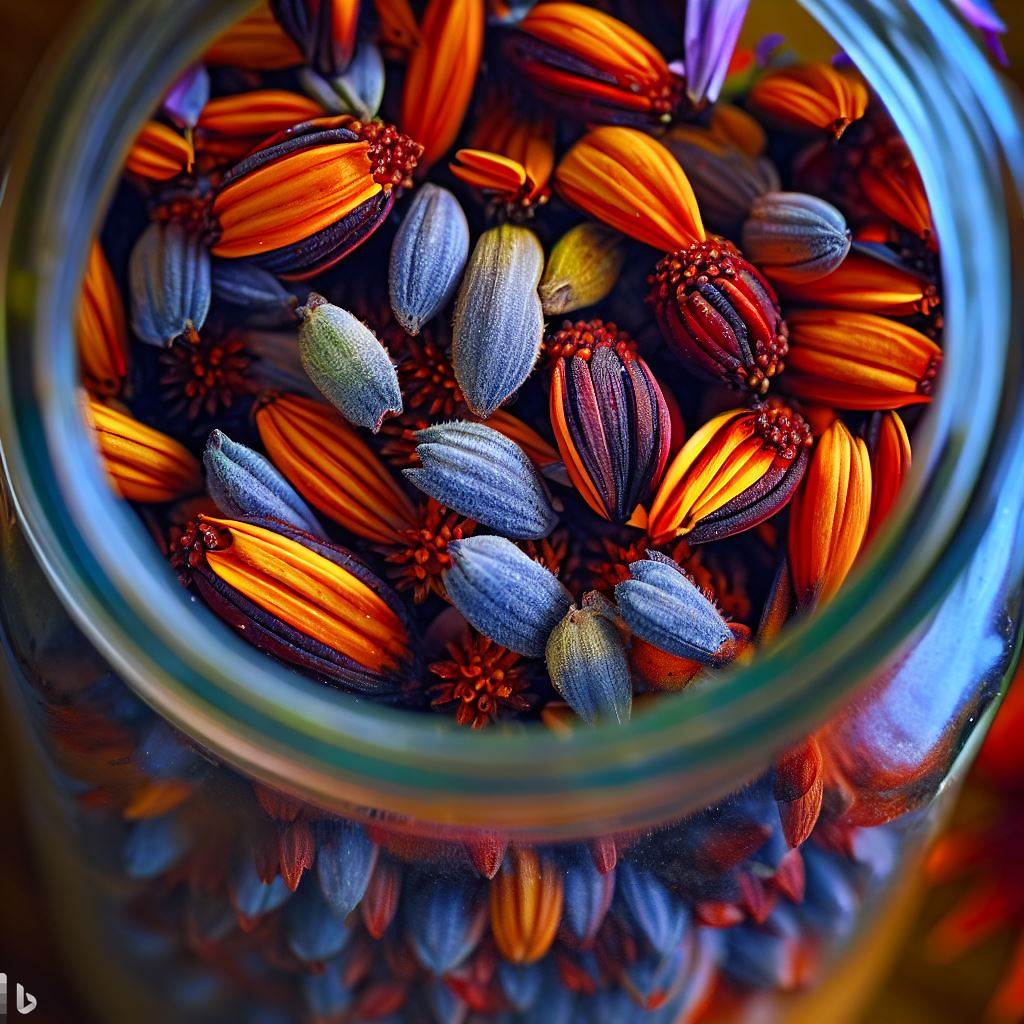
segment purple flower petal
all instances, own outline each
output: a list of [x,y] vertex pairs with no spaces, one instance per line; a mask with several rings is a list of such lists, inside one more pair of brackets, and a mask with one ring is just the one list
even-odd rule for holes
[[687,94],[694,104],[713,102],[718,99],[745,17],[750,0],[688,0],[684,33],[684,62],[687,74]]

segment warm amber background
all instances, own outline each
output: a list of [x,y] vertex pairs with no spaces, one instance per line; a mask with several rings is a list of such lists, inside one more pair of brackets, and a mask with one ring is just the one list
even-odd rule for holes
[[[24,837],[15,771],[9,755],[9,735],[0,731],[0,972],[7,972],[11,987],[18,980],[39,998],[39,1007],[31,1019],[42,1024],[90,1024],[65,983],[63,971],[50,943],[52,923],[38,887]],[[919,940],[930,922],[935,921],[954,894],[946,892],[931,896],[919,912],[889,976],[863,1019],[866,1024],[967,1024],[979,1021],[1009,947],[997,942],[955,964],[939,966],[927,959]],[[84,0],[0,0],[0,40],[4,41],[0,65],[0,126],[5,124],[48,47]],[[1024,85],[1024,0],[996,0],[1011,27],[1007,47],[1016,65],[1015,76]],[[752,15],[758,29],[786,32],[797,45],[804,25],[779,25],[770,0],[754,0]],[[968,791],[966,801],[981,798]],[[10,728],[5,720],[0,728]]]

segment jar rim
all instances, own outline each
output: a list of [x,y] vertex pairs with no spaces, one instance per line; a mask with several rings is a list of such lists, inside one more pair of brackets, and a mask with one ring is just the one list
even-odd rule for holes
[[856,62],[889,109],[919,162],[929,196],[953,197],[933,204],[937,232],[943,243],[947,352],[939,394],[916,441],[913,477],[891,523],[836,598],[818,613],[790,626],[766,652],[696,691],[660,699],[625,725],[605,724],[561,736],[533,726],[479,735],[432,716],[411,714],[331,691],[268,660],[210,616],[194,614],[188,597],[157,557],[138,517],[110,491],[81,419],[73,324],[88,247],[135,132],[155,105],[173,70],[185,66],[206,41],[250,7],[246,0],[146,0],[130,5],[98,3],[23,116],[5,207],[4,332],[0,344],[0,431],[7,482],[21,523],[50,582],[85,634],[137,693],[193,739],[240,770],[282,790],[349,812],[363,806],[432,824],[496,827],[523,834],[565,837],[665,820],[705,803],[762,769],[769,756],[808,731],[898,649],[948,591],[986,525],[1007,452],[1023,436],[1015,401],[1022,370],[1010,349],[1014,261],[1006,203],[1024,178],[1008,147],[1020,124],[993,69],[949,10],[913,0],[896,11],[884,0],[799,0]]

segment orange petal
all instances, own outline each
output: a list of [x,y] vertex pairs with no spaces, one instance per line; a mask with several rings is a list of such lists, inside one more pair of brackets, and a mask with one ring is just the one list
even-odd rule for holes
[[492,931],[498,950],[505,959],[517,964],[534,963],[541,959],[551,947],[561,920],[563,901],[563,880],[558,868],[550,858],[541,859],[533,849],[515,847],[510,851],[506,863],[491,883],[490,898]]
[[120,293],[98,239],[92,245],[84,279],[82,297],[78,318],[78,345],[83,378],[89,390],[98,395],[111,396],[119,392],[127,374],[128,362],[128,346],[124,308]]
[[881,416],[873,442],[871,461],[873,487],[871,511],[868,533],[868,539],[874,536],[887,517],[898,497],[904,481],[910,469],[912,456],[908,435],[902,420],[896,412],[886,412]]
[[189,169],[194,159],[192,142],[173,129],[159,122],[151,121],[144,126],[137,137],[125,161],[125,171],[153,180],[162,181],[173,178]]
[[816,63],[769,72],[756,82],[749,95],[750,104],[783,125],[800,130],[828,130],[838,139],[852,122],[864,116],[869,98],[866,86],[857,75],[838,70],[827,64]]
[[222,34],[207,50],[203,58],[207,64],[255,70],[277,70],[303,64],[304,58],[297,45],[281,28],[265,2],[255,10]]

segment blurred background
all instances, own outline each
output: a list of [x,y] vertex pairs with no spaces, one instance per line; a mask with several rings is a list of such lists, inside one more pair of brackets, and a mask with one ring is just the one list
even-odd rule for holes
[[[1006,1024],[1024,1020],[1024,1013],[1004,1012],[993,1001],[994,993],[1017,995],[1017,1004],[1024,1008],[1024,878],[1018,876],[1024,867],[1024,761],[1017,748],[1024,743],[1024,675],[1017,679],[1017,699],[1003,713],[1002,727],[969,781],[945,842],[932,859],[930,875],[951,874],[969,850],[974,856],[968,875],[932,885],[922,874],[906,894],[906,904],[865,959],[886,962],[882,980],[861,1017],[865,1024],[947,1024],[988,1020]],[[23,825],[19,779],[9,754],[11,721],[0,711],[0,969],[39,997],[41,1006],[33,1018],[51,1024],[91,1024],[67,983],[52,943],[53,908],[47,907],[36,876]],[[32,87],[32,76],[61,32],[88,0],[0,0],[0,39],[6,40],[0,67],[0,126],[6,128],[22,94]],[[1024,0],[997,0],[996,6],[1010,28],[1005,41],[1011,63],[1009,74],[1024,88]],[[782,31],[798,49],[815,33],[810,21],[780,25],[771,0],[753,0],[750,35]],[[988,836],[980,854],[971,839],[980,825],[1001,822]],[[824,1019],[839,1020],[841,1008],[834,1006]],[[847,984],[863,984],[863,974],[856,971]],[[1009,869],[997,874],[1000,863]]]

